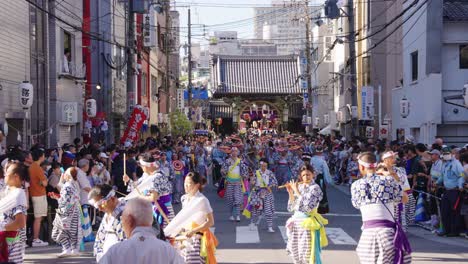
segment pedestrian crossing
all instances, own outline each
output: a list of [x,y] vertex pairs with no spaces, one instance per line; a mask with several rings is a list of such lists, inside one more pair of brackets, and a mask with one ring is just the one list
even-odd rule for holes
[[[260,233],[268,233],[264,230],[260,230],[257,226],[252,227],[250,226],[236,226],[235,244],[258,244],[262,242]],[[350,245],[354,246],[358,244],[354,239],[341,228],[326,227],[326,233],[330,244],[341,245]],[[281,235],[281,237],[285,244],[287,243],[287,231],[285,226],[277,226],[275,231]],[[264,237],[267,239],[272,237]],[[212,231],[214,234],[214,227]]]

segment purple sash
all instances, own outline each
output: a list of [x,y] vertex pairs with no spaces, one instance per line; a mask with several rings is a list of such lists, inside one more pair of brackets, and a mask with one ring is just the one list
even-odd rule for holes
[[395,234],[393,244],[394,242],[395,252],[394,264],[404,264],[404,257],[405,253],[409,254],[412,252],[410,244],[400,224],[387,220],[370,220],[363,223],[363,229],[383,227],[395,229]]
[[[167,207],[167,205],[171,203],[172,199],[170,194],[167,195],[162,196],[161,195],[157,201],[159,205],[163,211],[166,215],[167,216],[169,216],[169,211]],[[160,217],[161,215],[159,211],[158,211],[155,206],[154,210],[157,216]]]

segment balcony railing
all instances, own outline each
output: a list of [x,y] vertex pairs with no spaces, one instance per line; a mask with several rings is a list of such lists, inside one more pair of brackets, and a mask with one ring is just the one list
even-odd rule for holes
[[82,63],[76,63],[72,61],[62,60],[61,60],[60,64],[59,73],[59,77],[64,77],[74,79],[84,79],[86,76],[86,65]]

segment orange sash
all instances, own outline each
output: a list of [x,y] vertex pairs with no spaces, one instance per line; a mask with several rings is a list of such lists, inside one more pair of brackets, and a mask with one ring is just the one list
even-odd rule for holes
[[[206,264],[217,264],[217,261],[215,255],[216,248],[218,245],[218,241],[214,234],[212,233],[210,229],[206,229],[208,230],[203,231],[203,237],[201,238],[200,253],[201,257],[206,257]],[[192,229],[196,228],[199,226],[196,222],[192,222]]]

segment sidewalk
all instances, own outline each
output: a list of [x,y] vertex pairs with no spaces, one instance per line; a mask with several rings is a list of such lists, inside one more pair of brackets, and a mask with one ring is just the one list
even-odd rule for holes
[[[408,233],[415,236],[431,241],[448,245],[461,247],[468,248],[468,242],[466,238],[462,237],[440,237],[428,230],[418,226],[410,226],[408,229]],[[350,185],[328,185],[328,187],[334,188],[347,195],[351,197],[350,189]]]

